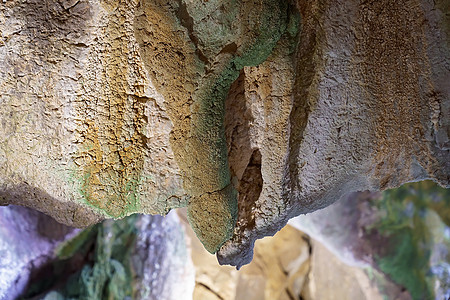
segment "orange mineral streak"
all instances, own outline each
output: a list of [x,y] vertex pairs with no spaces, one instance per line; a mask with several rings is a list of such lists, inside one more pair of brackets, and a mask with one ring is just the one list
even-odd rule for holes
[[373,95],[373,110],[377,116],[373,116],[374,128],[375,155],[374,159],[375,175],[380,179],[380,189],[396,187],[399,183],[391,180],[391,174],[406,179],[411,175],[410,166],[404,163],[411,157],[415,157],[420,165],[432,175],[433,164],[437,164],[429,147],[430,143],[426,139],[426,131],[432,127],[430,119],[424,117],[432,114],[430,109],[433,101],[433,87],[431,81],[431,74],[423,71],[430,69],[426,48],[427,44],[423,25],[426,21],[419,1],[410,1],[408,5],[394,1],[376,1],[361,6],[358,23],[365,25],[359,26],[356,32],[357,41],[355,50],[363,55],[364,61],[361,65],[360,75],[368,85],[368,95]]
[[[135,70],[129,58],[138,53],[133,53],[126,42],[127,36],[133,34],[128,18],[116,18],[113,14],[126,15],[127,6],[122,3],[109,12],[111,16],[102,34],[105,38],[94,51],[99,63],[104,67],[101,73],[95,75],[101,82],[95,87],[86,86],[84,97],[79,108],[85,118],[79,129],[84,139],[79,147],[78,160],[81,164],[81,171],[78,177],[81,181],[81,193],[85,200],[92,205],[102,210],[112,217],[122,217],[135,211],[139,206],[137,192],[144,163],[144,159],[146,151],[146,138],[143,131],[147,121],[145,114],[146,98],[138,97],[139,91],[134,91],[130,94],[126,91],[136,87],[130,87],[126,76]],[[91,93],[97,96],[92,97]]]

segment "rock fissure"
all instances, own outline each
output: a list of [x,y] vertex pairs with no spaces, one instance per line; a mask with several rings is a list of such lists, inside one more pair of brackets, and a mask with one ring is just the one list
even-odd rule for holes
[[447,187],[450,179],[449,135],[450,93],[448,83],[450,59],[447,6],[442,1],[412,0],[400,4],[392,0],[362,2],[354,0],[336,1],[228,0],[186,1],[140,0],[119,2],[110,0],[40,1],[8,1],[0,7],[0,193],[3,203],[14,203],[34,207],[67,224],[84,226],[105,218],[120,218],[133,213],[166,214],[171,208],[187,206],[189,222],[208,251],[217,252],[220,263],[242,266],[250,261],[255,240],[275,233],[292,217],[325,207],[349,193],[361,190],[378,190],[398,186],[405,182],[432,179]]

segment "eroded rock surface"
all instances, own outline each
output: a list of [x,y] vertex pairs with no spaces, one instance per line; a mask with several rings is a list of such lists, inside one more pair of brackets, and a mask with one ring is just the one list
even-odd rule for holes
[[[262,136],[261,162],[262,190],[258,199],[248,208],[249,203],[241,204],[251,213],[241,219],[252,219],[252,226],[238,220],[233,238],[224,245],[218,253],[219,261],[239,266],[248,262],[252,256],[251,249],[255,239],[275,233],[291,217],[322,208],[351,192],[361,190],[378,190],[397,186],[404,182],[432,178],[445,186],[449,185],[450,164],[448,143],[449,87],[449,56],[447,24],[448,18],[441,6],[425,2],[395,3],[391,1],[378,1],[374,3],[360,3],[356,1],[336,1],[328,3],[316,1],[298,2],[301,16],[300,34],[297,49],[286,73],[280,72],[280,59],[276,58],[277,50],[261,66],[245,69],[247,82],[256,82],[256,88],[246,89],[245,106],[253,108],[259,106],[265,108],[251,110],[253,118],[250,129],[261,128],[249,137],[253,142]],[[287,92],[292,102],[283,102],[279,88]],[[281,121],[278,126],[270,122],[272,113]],[[287,80],[293,72],[293,82]],[[260,76],[253,79],[255,73]],[[290,57],[282,55],[285,60]]]
[[190,224],[208,251],[217,252],[220,263],[241,266],[251,261],[254,240],[275,233],[292,217],[322,208],[353,191],[386,189],[410,181],[432,179],[444,186],[449,186],[450,162],[449,145],[450,85],[449,9],[446,1],[413,0],[404,2],[385,0],[373,2],[355,1],[284,1],[280,0],[246,1],[211,0],[202,2],[186,0],[175,1],[145,0],[114,1],[106,0],[8,0],[0,5],[0,203],[13,203],[35,208],[66,224],[83,227],[107,218],[119,218],[135,212],[164,215],[172,208],[187,206]]
[[169,134],[172,128],[163,104],[163,97],[156,92],[140,55],[134,29],[135,9],[136,3],[117,3],[113,1],[8,1],[0,6],[0,28],[2,39],[0,50],[1,130],[0,139],[0,202],[13,203],[29,206],[49,214],[62,223],[75,226],[87,226],[107,217],[120,217],[138,211],[155,214],[162,213],[184,201],[180,175],[169,142]]

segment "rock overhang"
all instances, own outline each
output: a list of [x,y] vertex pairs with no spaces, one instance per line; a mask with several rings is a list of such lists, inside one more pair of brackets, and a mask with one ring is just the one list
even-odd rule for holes
[[[387,189],[406,182],[430,178],[445,186],[449,185],[448,123],[450,91],[445,79],[449,77],[448,19],[442,12],[442,2],[416,1],[418,5],[405,6],[387,0],[376,3],[265,0],[256,4],[251,1],[166,2],[145,0],[129,2],[83,0],[71,5],[65,2],[48,6],[32,1],[28,4],[10,1],[0,9],[0,25],[4,46],[0,45],[0,53],[4,65],[0,87],[3,102],[0,150],[0,193],[3,203],[14,203],[36,208],[69,225],[86,226],[105,218],[119,218],[136,212],[165,214],[172,208],[187,206],[190,223],[207,249],[218,254],[219,262],[240,266],[250,262],[255,239],[276,233],[291,217],[325,207],[351,191]],[[31,5],[41,13],[28,14]]]

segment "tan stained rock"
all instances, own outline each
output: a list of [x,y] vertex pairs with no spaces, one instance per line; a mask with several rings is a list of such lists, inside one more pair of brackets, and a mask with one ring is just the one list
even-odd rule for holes
[[344,263],[324,246],[320,243],[316,241],[312,241],[312,250],[310,271],[307,278],[302,296],[306,300],[313,300],[318,299],[322,300],[345,299],[381,300],[388,296],[393,299],[406,300],[411,298],[407,291],[401,291],[399,287],[386,281],[383,286],[384,291],[380,291],[374,280],[369,273],[378,271],[351,266]]
[[450,161],[449,142],[450,86],[448,82],[450,53],[448,7],[445,1],[413,0],[405,2],[382,0],[374,2],[347,1],[221,0],[197,1],[126,0],[44,0],[5,0],[0,8],[0,203],[25,205],[39,210],[66,224],[83,227],[105,218],[118,218],[134,213],[165,214],[172,208],[188,206],[190,223],[207,250],[218,253],[219,263],[241,266],[251,261],[253,245],[257,239],[276,233],[292,217],[325,207],[348,193],[361,190],[383,190],[410,181],[432,179],[444,186],[449,186]]
[[300,231],[288,225],[273,237],[268,237],[256,242],[255,247],[255,257],[249,265],[242,267],[239,271],[229,266],[219,266],[215,257],[206,251],[195,237],[194,232],[190,229],[184,212],[179,212],[180,217],[184,222],[187,234],[191,239],[191,252],[196,274],[196,284],[193,296],[194,300],[212,299],[233,300],[261,300],[266,299],[287,300],[298,297],[305,290],[305,284],[310,268],[310,249],[308,237]]
[[171,207],[185,204],[179,171],[169,144],[169,135],[172,125],[163,106],[164,99],[156,91],[139,55],[133,27],[135,9],[132,3],[110,4],[106,2],[81,0],[64,8],[66,2],[46,1],[9,1],[0,7],[0,27],[5,28],[1,36],[6,45],[0,48],[2,65],[0,79],[1,100],[0,159],[0,194],[2,203],[14,203],[29,206],[42,211],[69,225],[86,226],[106,217],[120,217],[134,212],[165,213]]

